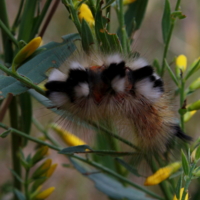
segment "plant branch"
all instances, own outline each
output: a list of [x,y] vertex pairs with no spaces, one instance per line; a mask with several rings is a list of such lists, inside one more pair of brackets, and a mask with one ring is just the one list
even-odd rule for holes
[[[150,191],[145,188],[134,183],[120,175],[101,165],[95,162],[91,161],[88,160],[76,155],[70,155],[70,157],[72,157],[88,164],[95,167],[100,170],[119,179],[136,188],[148,194],[153,197],[157,198],[159,200],[163,200],[163,198],[162,198],[156,194]],[[3,129],[9,130],[13,133],[21,136],[26,138],[27,139],[37,143],[40,144],[47,146],[52,149],[57,150],[55,151],[60,151],[63,149],[60,147],[58,147],[45,142],[41,140],[35,138],[20,131],[13,128],[7,126],[1,123],[0,122],[0,127],[5,128]]]
[[12,72],[11,70],[0,64],[0,69],[2,70],[9,75],[15,78],[27,86],[27,87],[35,89],[36,91],[45,96],[45,91],[41,89],[41,88],[34,84],[29,80],[27,78],[20,75],[15,72]]

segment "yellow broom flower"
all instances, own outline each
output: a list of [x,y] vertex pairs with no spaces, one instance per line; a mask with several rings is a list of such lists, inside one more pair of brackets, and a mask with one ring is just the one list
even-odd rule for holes
[[187,112],[186,113],[184,116],[184,122],[188,122],[197,111],[198,110],[195,110]]
[[171,174],[175,172],[181,167],[181,163],[180,162],[176,162],[174,163],[173,163],[165,167],[161,168],[158,170],[152,175],[148,177],[147,178],[144,184],[144,185],[148,186],[152,185],[156,185],[168,178]]
[[33,174],[32,177],[33,178],[38,178],[39,177],[48,171],[51,166],[52,160],[50,159],[48,159],[42,163],[36,170]]
[[76,136],[67,131],[63,129],[59,126],[56,124],[51,124],[51,128],[57,133],[59,134],[59,135],[68,146],[75,146],[82,145],[86,145],[86,143],[82,140]]
[[182,70],[183,73],[186,69],[187,67],[187,57],[184,55],[179,55],[176,60],[176,66],[181,70]]
[[49,178],[54,172],[58,164],[56,163],[52,165],[51,166],[46,173],[45,176]]
[[38,194],[37,194],[35,198],[38,199],[42,199],[42,200],[47,198],[47,197],[51,195],[51,194],[55,189],[55,187],[51,187],[43,191]]
[[15,71],[18,66],[23,63],[24,60],[26,59],[35,52],[35,51],[40,45],[42,40],[41,37],[37,37],[33,39],[20,50],[15,57],[13,61],[12,68],[13,71]]
[[95,22],[93,15],[89,7],[87,7],[89,6],[83,3],[79,8],[78,16],[80,21],[82,21],[84,19],[90,26],[94,26]]
[[[181,188],[180,193],[180,197],[181,198],[177,199],[176,195],[174,195],[173,200],[182,200],[182,196],[183,194],[184,188]],[[188,193],[187,193],[184,200],[188,200]]]

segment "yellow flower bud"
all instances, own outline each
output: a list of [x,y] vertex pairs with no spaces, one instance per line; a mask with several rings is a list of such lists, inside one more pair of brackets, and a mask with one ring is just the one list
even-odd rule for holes
[[184,116],[184,122],[188,122],[197,111],[195,110],[187,112]]
[[195,162],[196,158],[196,154],[197,148],[196,148],[192,151],[191,156],[191,162]]
[[171,174],[175,173],[181,166],[181,163],[180,162],[176,162],[174,163],[173,163],[165,167],[161,168],[158,170],[152,175],[148,177],[147,178],[144,184],[144,185],[148,186],[152,185],[156,185],[168,178]]
[[49,195],[50,197],[51,193],[55,190],[55,187],[51,187],[43,191],[38,194],[37,194],[35,198],[38,199],[46,199]]
[[37,150],[37,151],[33,157],[32,159],[32,163],[34,164],[44,158],[45,155],[47,155],[48,151],[49,148],[46,146],[42,146],[41,148]]
[[50,177],[54,172],[57,166],[56,162],[55,164],[51,165],[51,166],[48,170],[45,175],[46,177]]
[[42,163],[36,170],[33,174],[32,177],[33,178],[37,178],[41,176],[48,171],[51,165],[52,161],[51,159],[48,159]]
[[199,110],[200,108],[200,100],[197,101],[193,103],[188,106],[187,105],[187,109],[188,111]]
[[[177,200],[182,200],[182,196],[183,194],[184,188],[181,188],[180,193],[180,198],[178,199],[176,197],[176,195],[174,195],[173,200]],[[188,200],[188,193],[187,193],[184,200]]]
[[65,143],[69,146],[75,146],[82,145],[86,145],[86,143],[82,140],[76,136],[67,131],[63,129],[59,126],[56,124],[51,124],[51,128],[58,133]]
[[123,0],[123,4],[125,5],[130,4],[136,1],[137,0]]
[[183,72],[186,70],[187,66],[187,60],[186,56],[182,55],[179,55],[176,60],[176,64],[177,68],[178,68]]
[[87,5],[83,3],[79,8],[79,11],[78,16],[80,21],[82,21],[84,19],[90,26],[94,26],[95,22],[94,18],[90,9]]
[[42,40],[41,37],[37,37],[33,39],[18,52],[13,61],[13,65],[12,66],[13,70],[16,70],[16,66],[17,67],[21,64],[22,64],[25,59],[26,59],[35,52],[35,51],[40,45]]

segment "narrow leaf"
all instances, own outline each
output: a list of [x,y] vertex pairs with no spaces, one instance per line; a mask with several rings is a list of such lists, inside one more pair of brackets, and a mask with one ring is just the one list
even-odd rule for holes
[[199,146],[196,151],[195,155],[195,159],[198,160],[200,159],[200,146]]
[[12,173],[18,180],[19,181],[22,183],[24,183],[20,176],[13,170],[11,168],[10,170]]
[[148,0],[138,0],[129,5],[129,6],[125,14],[125,23],[128,36],[129,37],[130,37],[132,33],[140,28],[141,24],[145,14],[147,5],[148,4]]
[[176,190],[176,194],[175,194],[178,200],[180,197],[180,191],[182,187],[182,175],[181,175],[177,183]]
[[187,159],[186,156],[182,150],[182,165],[185,175],[189,175],[189,164]]
[[87,149],[92,150],[88,145],[79,145],[81,146],[77,146],[69,147],[64,149],[59,152],[61,154],[67,154],[68,155],[76,153],[87,153]]
[[0,136],[2,138],[4,138],[8,136],[11,132],[10,130],[6,130],[8,131],[4,131]]
[[14,189],[14,192],[18,199],[19,200],[26,200],[25,195],[24,197],[24,193],[23,195],[22,192],[18,191],[20,190]]
[[163,12],[162,23],[162,30],[163,40],[165,44],[167,41],[168,36],[171,24],[171,12],[169,0],[165,0],[164,13]]
[[85,165],[81,164],[74,159],[70,158],[71,161],[75,168],[84,175],[85,175],[95,183],[95,186],[97,189],[105,194],[110,197],[118,200],[125,199],[129,200],[138,199],[147,200],[151,200],[151,198],[146,197],[146,195],[145,193],[135,189],[128,187],[123,186],[123,185],[114,179],[99,172],[97,173],[93,170],[85,167]]
[[141,177],[141,176],[138,172],[138,170],[127,163],[123,160],[119,158],[116,158],[117,162],[118,162],[130,172],[134,174],[136,176]]
[[84,51],[88,52],[91,45],[94,44],[94,41],[91,29],[90,28],[90,27],[87,22],[83,19],[82,22],[82,29],[81,34],[82,44]]

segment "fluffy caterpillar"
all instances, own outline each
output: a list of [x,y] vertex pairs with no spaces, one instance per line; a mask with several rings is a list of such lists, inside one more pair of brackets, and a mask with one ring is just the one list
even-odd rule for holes
[[45,86],[47,89],[46,96],[53,102],[55,106],[61,110],[67,110],[75,117],[86,120],[97,122],[102,120],[111,119],[113,123],[118,128],[120,133],[123,129],[128,130],[128,134],[134,134],[135,141],[131,141],[145,151],[158,151],[164,153],[173,139],[177,137],[185,141],[191,140],[191,138],[183,133],[174,114],[173,108],[170,104],[168,95],[164,90],[164,85],[162,80],[154,71],[153,67],[148,64],[143,58],[127,58],[118,53],[105,56],[100,54],[96,55],[95,54],[79,56],[73,60],[69,61],[68,71],[55,69],[51,73]]

